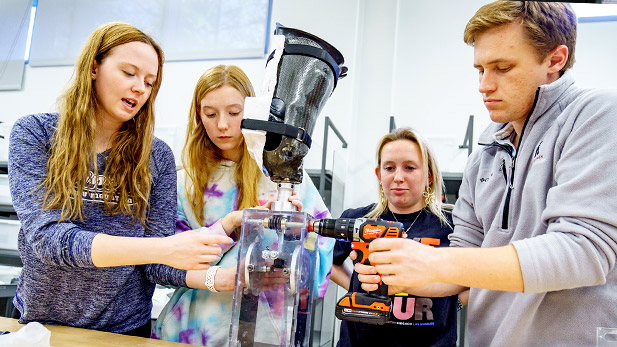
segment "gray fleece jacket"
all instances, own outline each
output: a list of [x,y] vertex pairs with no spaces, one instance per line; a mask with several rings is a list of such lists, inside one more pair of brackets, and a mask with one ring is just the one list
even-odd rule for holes
[[471,346],[586,346],[596,344],[596,327],[617,327],[617,273],[615,266],[617,255],[617,92],[585,89],[575,86],[571,73],[565,73],[559,80],[538,88],[535,104],[522,131],[518,151],[510,143],[511,125],[492,123],[478,140],[483,146],[470,156],[453,214],[455,229],[450,238],[452,247],[494,247],[513,244],[518,254],[524,282],[524,293],[471,289],[467,324]]

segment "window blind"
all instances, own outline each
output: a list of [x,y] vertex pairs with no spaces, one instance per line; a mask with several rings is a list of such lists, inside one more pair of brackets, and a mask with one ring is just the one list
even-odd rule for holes
[[83,0],[56,0],[38,2],[37,19],[33,35],[30,62],[31,66],[73,65],[87,38],[94,29],[102,24],[113,21],[121,21],[134,25],[155,38],[164,50],[166,61],[239,58],[263,57],[265,53],[271,0],[101,0],[97,1]]

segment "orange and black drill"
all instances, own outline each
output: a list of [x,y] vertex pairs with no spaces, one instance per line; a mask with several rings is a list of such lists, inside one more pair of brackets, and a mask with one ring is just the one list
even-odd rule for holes
[[[352,219],[341,218],[337,219],[321,219],[310,222],[308,226],[309,231],[313,231],[320,235],[352,242],[352,247],[358,254],[358,261],[367,265],[374,265],[368,260],[369,252],[368,247],[370,242],[378,238],[398,238],[405,237],[402,223],[376,219],[362,218]],[[381,281],[377,290],[368,293],[358,292],[349,292],[337,302],[336,317],[342,320],[378,325],[383,325],[389,320],[391,305],[387,285]]]

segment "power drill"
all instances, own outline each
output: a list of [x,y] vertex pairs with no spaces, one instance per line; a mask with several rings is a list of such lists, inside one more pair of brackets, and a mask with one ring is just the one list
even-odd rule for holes
[[[397,238],[406,237],[402,223],[376,219],[362,218],[352,219],[341,218],[337,219],[320,219],[309,222],[308,230],[324,236],[352,242],[352,247],[358,254],[358,262],[367,265],[374,265],[368,260],[369,252],[368,247],[370,242],[378,238]],[[369,293],[359,292],[349,292],[337,302],[336,317],[342,320],[378,325],[384,325],[389,319],[391,305],[387,285],[380,281],[378,289]]]

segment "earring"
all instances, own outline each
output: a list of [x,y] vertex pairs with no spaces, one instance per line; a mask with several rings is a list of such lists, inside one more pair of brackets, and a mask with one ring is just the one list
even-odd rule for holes
[[431,188],[429,187],[427,187],[425,191],[422,194],[424,198],[425,204],[428,206],[435,204],[436,198],[435,200],[435,195]]

